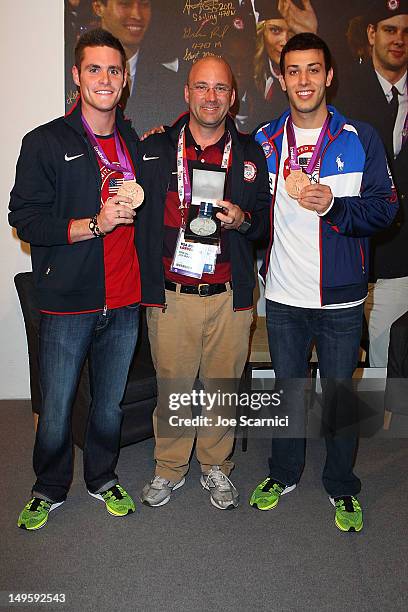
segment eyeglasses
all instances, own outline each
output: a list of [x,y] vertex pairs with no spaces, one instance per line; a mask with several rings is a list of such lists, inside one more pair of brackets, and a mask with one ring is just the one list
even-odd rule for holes
[[231,88],[229,86],[225,85],[218,84],[213,87],[211,87],[206,83],[197,83],[188,88],[200,95],[204,95],[208,93],[211,88],[214,92],[215,92],[216,96],[227,96],[231,92]]

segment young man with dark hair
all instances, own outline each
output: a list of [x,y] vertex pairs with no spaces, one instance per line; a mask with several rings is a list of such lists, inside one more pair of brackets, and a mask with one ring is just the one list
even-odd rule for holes
[[123,94],[121,102],[125,107],[126,115],[132,120],[132,124],[137,133],[142,134],[153,125],[168,123],[171,116],[171,109],[179,107],[182,102],[181,89],[182,78],[181,63],[177,60],[163,62],[163,58],[159,58],[156,49],[156,42],[148,35],[151,31],[154,10],[159,8],[153,0],[93,0],[92,5],[95,15],[100,18],[100,26],[110,32],[120,40],[125,50],[127,62],[128,82]]
[[19,516],[18,527],[35,531],[47,523],[49,512],[65,502],[73,474],[73,448],[71,426],[71,409],[83,363],[88,355],[92,399],[84,445],[84,477],[89,494],[105,503],[107,511],[114,516],[123,516],[135,511],[134,501],[119,483],[115,470],[119,454],[122,411],[120,406],[138,334],[140,294],[139,260],[134,241],[134,202],[128,195],[135,186],[137,137],[117,106],[127,79],[123,52],[119,41],[103,30],[88,31],[79,41],[76,55],[78,63],[72,70],[74,82],[80,89],[80,98],[71,113],[39,127],[24,137],[11,196],[9,220],[23,241],[30,243],[36,297],[41,313],[39,340],[40,377],[42,401],[35,443],[33,460],[36,477],[31,499]]
[[121,63],[123,72],[126,70],[126,55],[125,50],[118,38],[117,38],[110,32],[101,28],[98,28],[84,33],[78,40],[74,51],[75,65],[79,74],[81,71],[81,66],[84,56],[86,48],[102,47],[106,46],[112,49],[116,49],[120,54],[122,61]]
[[371,59],[350,69],[340,81],[338,99],[342,109],[357,119],[367,121],[377,129],[384,144],[399,200],[400,209],[391,227],[375,236],[372,242],[371,273],[368,298],[364,307],[369,331],[369,359],[371,367],[387,367],[390,329],[392,323],[408,310],[408,257],[407,253],[408,235],[408,102],[407,76],[408,56],[408,0],[394,2],[383,0],[374,0],[363,17],[367,28],[367,41],[371,50]]
[[[321,50],[323,54],[324,66],[327,75],[332,68],[332,59],[330,50],[324,40],[314,34],[315,33],[304,32],[301,36],[297,36],[284,46],[281,52],[279,64],[281,74],[284,74],[285,66],[285,55],[291,51],[298,51],[309,50],[315,46],[316,50]],[[283,86],[282,87],[284,91],[286,91]]]
[[269,475],[253,492],[249,504],[261,510],[269,510],[277,505],[281,496],[295,489],[300,479],[305,460],[304,391],[308,370],[308,357],[314,340],[316,344],[326,412],[329,416],[325,433],[327,457],[323,473],[323,484],[336,510],[335,523],[343,531],[360,531],[363,525],[362,510],[356,497],[362,484],[352,470],[357,441],[356,435],[340,430],[336,423],[347,420],[349,408],[342,393],[357,364],[364,302],[367,294],[367,274],[368,238],[391,223],[397,208],[384,150],[377,133],[368,125],[347,119],[326,104],[326,91],[333,79],[330,55],[324,42],[314,34],[299,34],[290,39],[282,52],[281,86],[288,96],[290,109],[279,118],[258,128],[255,137],[262,146],[267,159],[272,197],[271,218],[272,232],[266,258],[266,301],[268,337],[272,363],[279,382],[278,389],[284,389],[282,410],[289,409],[289,434],[273,438]]

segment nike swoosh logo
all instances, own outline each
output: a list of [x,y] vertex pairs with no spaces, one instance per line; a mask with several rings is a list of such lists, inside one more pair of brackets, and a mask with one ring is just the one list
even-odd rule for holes
[[159,157],[153,156],[148,156],[145,154],[144,153],[143,160],[144,161],[146,161],[159,159]]
[[85,154],[81,154],[73,156],[68,156],[68,155],[66,152],[64,160],[68,162],[78,158],[84,155]]

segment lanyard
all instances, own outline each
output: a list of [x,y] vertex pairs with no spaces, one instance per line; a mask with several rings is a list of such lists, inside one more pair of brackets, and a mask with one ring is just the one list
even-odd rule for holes
[[[177,155],[177,173],[179,205],[179,209],[181,210],[188,207],[191,201],[192,192],[187,159],[185,141],[185,131],[186,125],[184,125],[181,130],[178,138]],[[223,154],[221,166],[222,169],[227,169],[228,167],[232,146],[232,139],[230,133],[228,132]]]
[[[290,115],[287,122],[287,138],[289,154],[289,162],[291,170],[300,170],[301,168],[298,162],[298,158],[296,142],[296,138],[291,117]],[[313,154],[305,170],[308,175],[312,174],[316,167],[320,156],[324,138],[326,134],[330,119],[330,115],[328,115],[321,129],[318,140],[314,149]]]
[[119,161],[119,164],[110,162],[101,148],[94,134],[83,115],[82,118],[82,123],[92,146],[104,165],[109,169],[123,173],[124,180],[135,180],[135,175],[132,170],[120,140],[116,126],[114,129],[114,137],[116,149]]

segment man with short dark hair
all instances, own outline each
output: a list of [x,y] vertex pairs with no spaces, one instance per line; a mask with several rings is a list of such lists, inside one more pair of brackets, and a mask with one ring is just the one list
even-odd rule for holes
[[100,26],[107,30],[120,40],[126,52],[128,77],[128,82],[123,94],[121,103],[126,106],[125,110],[126,114],[132,121],[133,128],[141,135],[152,125],[163,124],[169,121],[172,108],[176,108],[183,102],[180,93],[182,80],[181,71],[181,64],[177,58],[173,61],[159,57],[160,53],[156,52],[157,41],[148,36],[155,10],[159,8],[152,0],[94,0],[92,4],[95,15],[100,18]]
[[89,494],[105,503],[107,511],[114,516],[123,516],[135,511],[134,501],[119,483],[115,470],[119,454],[122,411],[120,406],[138,334],[140,289],[139,261],[134,242],[134,208],[139,202],[135,177],[137,173],[135,151],[137,137],[117,106],[127,79],[124,51],[119,41],[103,29],[86,32],[79,40],[76,49],[77,64],[72,69],[74,82],[80,89],[80,99],[70,114],[39,127],[24,137],[11,196],[9,220],[22,240],[30,243],[36,296],[41,313],[39,337],[40,378],[42,399],[33,459],[36,478],[31,499],[19,516],[18,527],[35,531],[47,523],[49,512],[65,502],[73,474],[73,450],[71,426],[71,409],[83,363],[88,355],[92,399],[84,445],[84,477]]
[[272,233],[266,259],[266,302],[268,338],[272,362],[282,395],[282,410],[289,409],[289,432],[273,439],[269,475],[253,492],[249,504],[261,510],[274,509],[282,495],[294,490],[301,477],[305,459],[304,392],[308,369],[308,357],[314,340],[316,344],[327,418],[325,433],[327,457],[323,473],[323,483],[332,503],[336,508],[335,523],[343,531],[361,531],[363,524],[361,507],[356,497],[362,483],[352,471],[357,439],[355,434],[341,431],[337,423],[347,420],[347,406],[342,395],[357,365],[364,301],[367,294],[367,273],[368,237],[391,223],[397,209],[383,147],[377,134],[370,126],[347,119],[326,104],[326,91],[333,79],[330,51],[317,35],[302,33],[289,40],[281,54],[281,87],[287,92],[290,109],[278,119],[260,126],[255,137],[262,146],[268,163],[272,201]]
[[374,0],[363,17],[367,27],[367,38],[372,52],[370,61],[354,66],[350,74],[345,74],[344,79],[340,79],[339,100],[342,109],[355,118],[369,122],[377,129],[383,141],[400,203],[400,209],[391,227],[375,236],[372,242],[371,274],[368,297],[365,306],[369,332],[369,359],[371,367],[387,367],[390,328],[393,322],[408,310],[408,256],[407,252],[408,234],[408,102],[407,76],[408,54],[408,0],[394,2],[383,0]]
[[[142,170],[149,214],[140,213],[139,247],[151,258],[144,257],[141,272],[144,304],[148,305],[147,318],[152,356],[157,375],[158,399],[154,415],[156,468],[154,479],[143,488],[142,501],[149,506],[158,507],[168,502],[173,492],[184,484],[196,435],[196,453],[201,469],[201,485],[209,492],[212,505],[221,510],[236,508],[240,495],[229,478],[233,465],[231,460],[234,438],[233,412],[219,399],[204,413],[212,423],[196,426],[192,420],[192,403],[182,403],[176,413],[169,412],[169,397],[190,397],[197,375],[206,393],[235,392],[247,358],[253,305],[254,267],[251,239],[263,234],[268,223],[270,198],[265,160],[261,149],[250,136],[239,133],[228,113],[235,99],[231,69],[223,59],[210,56],[193,63],[184,92],[189,109],[172,127],[141,142]],[[208,201],[208,187],[221,181],[218,202]],[[176,418],[175,427],[169,421],[173,413]],[[197,185],[206,190],[204,196]]]

